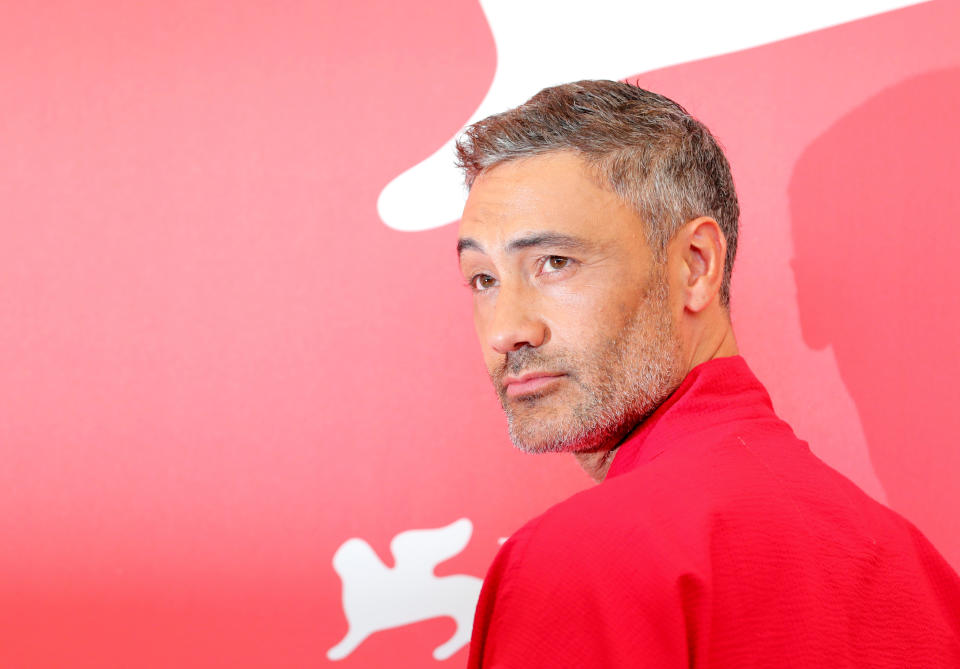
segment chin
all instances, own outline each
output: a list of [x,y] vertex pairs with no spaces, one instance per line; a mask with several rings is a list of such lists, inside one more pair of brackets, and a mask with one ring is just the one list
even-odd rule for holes
[[[552,426],[545,428],[542,422],[538,424],[535,420],[517,421],[511,417],[509,427],[510,437],[515,447],[520,451],[533,454],[548,453],[572,453],[598,451],[615,443],[625,428],[618,426],[614,428],[595,428],[590,430],[578,429],[566,429],[562,426]],[[537,424],[535,429],[526,429],[528,424]]]

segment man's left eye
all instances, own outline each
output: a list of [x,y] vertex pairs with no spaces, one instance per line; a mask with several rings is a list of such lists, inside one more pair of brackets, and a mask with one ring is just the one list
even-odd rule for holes
[[548,256],[544,264],[543,269],[546,272],[552,272],[561,270],[567,268],[571,262],[570,258],[559,256]]

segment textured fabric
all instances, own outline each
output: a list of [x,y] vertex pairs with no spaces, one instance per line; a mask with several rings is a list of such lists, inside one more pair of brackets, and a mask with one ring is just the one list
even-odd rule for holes
[[872,499],[814,455],[775,414],[768,395],[740,356],[709,361],[693,369],[678,389],[617,452],[605,482],[555,506],[517,531],[502,547],[488,573],[478,605],[469,657],[469,668],[677,667],[960,667],[960,578],[913,525]]

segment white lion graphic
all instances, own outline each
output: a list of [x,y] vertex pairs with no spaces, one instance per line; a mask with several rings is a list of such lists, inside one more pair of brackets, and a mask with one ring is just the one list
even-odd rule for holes
[[474,612],[482,582],[480,578],[467,575],[435,576],[432,571],[437,565],[462,551],[470,540],[473,528],[470,520],[463,518],[441,528],[403,531],[394,537],[390,545],[396,566],[388,568],[365,540],[357,538],[347,539],[334,554],[333,566],[343,583],[343,609],[349,626],[346,636],[326,653],[329,660],[340,660],[348,656],[369,636],[375,632],[438,617],[450,616],[456,621],[457,629],[452,637],[433,651],[435,660],[446,660],[470,641]]

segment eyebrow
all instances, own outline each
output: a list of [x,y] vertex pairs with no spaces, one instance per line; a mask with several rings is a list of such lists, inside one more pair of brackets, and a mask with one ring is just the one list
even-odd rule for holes
[[475,240],[471,238],[459,238],[457,246],[457,252],[458,256],[462,254],[464,250],[475,250],[479,252],[484,252],[483,247]]
[[[506,250],[512,252],[535,247],[558,247],[570,249],[585,250],[589,245],[583,240],[574,236],[553,232],[543,232],[526,235],[516,238],[507,243]],[[459,238],[457,247],[458,256],[465,250],[475,250],[481,253],[485,252],[482,245],[477,241],[471,238]]]

